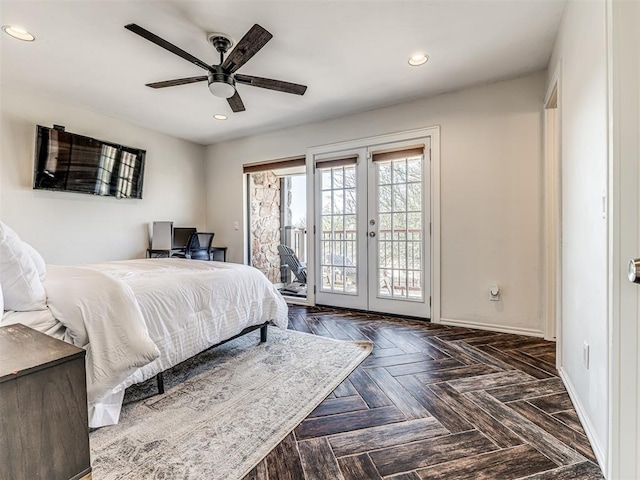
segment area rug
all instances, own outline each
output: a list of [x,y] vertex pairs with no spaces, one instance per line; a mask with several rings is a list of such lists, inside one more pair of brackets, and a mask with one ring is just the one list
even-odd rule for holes
[[260,343],[258,330],[201,354],[165,373],[166,394],[150,396],[156,387],[150,381],[127,390],[119,424],[101,428],[91,433],[90,440],[94,480],[137,479],[226,480],[241,479],[280,442],[330,393],[371,353],[372,345],[366,342],[346,342],[273,327],[269,327],[268,343]]

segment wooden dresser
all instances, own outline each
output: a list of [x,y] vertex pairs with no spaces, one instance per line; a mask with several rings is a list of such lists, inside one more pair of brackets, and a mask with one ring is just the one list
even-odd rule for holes
[[52,480],[91,479],[85,368],[85,350],[56,339],[20,324],[0,327],[0,480]]

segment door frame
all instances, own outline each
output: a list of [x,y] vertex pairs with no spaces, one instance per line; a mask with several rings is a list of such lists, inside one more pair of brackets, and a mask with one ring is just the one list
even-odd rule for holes
[[551,77],[544,101],[544,216],[543,263],[545,286],[543,294],[544,338],[548,340],[556,340],[556,367],[562,366],[562,316],[562,208],[561,115],[561,101],[562,97],[561,78],[562,63],[558,62]]
[[315,166],[314,157],[330,150],[349,150],[366,147],[372,147],[389,143],[415,140],[429,136],[431,148],[430,205],[431,227],[430,256],[430,280],[431,296],[430,319],[432,323],[440,323],[441,313],[440,265],[440,126],[433,126],[413,130],[374,136],[341,142],[310,147],[307,151],[306,159],[307,171],[307,219],[313,219],[313,224],[308,226],[308,246],[309,258],[314,260],[308,262],[308,301],[309,305],[315,305],[316,275],[316,215]]

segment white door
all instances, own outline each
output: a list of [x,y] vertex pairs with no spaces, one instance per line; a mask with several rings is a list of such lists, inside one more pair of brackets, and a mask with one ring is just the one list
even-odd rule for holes
[[316,167],[316,259],[316,302],[320,304],[428,318],[430,314],[430,245],[429,241],[430,195],[429,139],[421,145],[389,144],[338,152],[329,152],[314,159]]
[[366,242],[367,236],[366,213],[363,209],[367,201],[366,164],[366,150],[362,148],[346,151],[332,152],[314,157],[315,167],[316,213],[315,217],[316,261],[316,303],[321,304],[363,310],[368,310],[367,278],[368,272]]
[[[612,2],[609,27],[612,31],[611,94],[613,188],[610,194],[612,210],[612,293],[611,302],[613,315],[610,327],[610,388],[609,392],[610,418],[610,442],[608,456],[607,478],[640,478],[640,375],[640,284],[629,282],[626,277],[626,268],[631,259],[640,259],[640,4],[636,2]],[[634,280],[640,273],[629,265],[629,280]]]
[[369,309],[373,311],[386,312],[421,317],[429,317],[430,280],[429,269],[429,227],[430,209],[429,146],[428,141],[425,146],[388,153],[372,153],[368,166],[369,197],[368,202],[368,223]]

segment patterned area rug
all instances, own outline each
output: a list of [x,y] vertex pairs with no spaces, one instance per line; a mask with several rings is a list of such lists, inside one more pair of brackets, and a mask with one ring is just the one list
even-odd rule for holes
[[96,480],[135,479],[222,479],[226,480],[241,479],[294,428],[367,357],[373,347],[367,342],[346,342],[270,327],[268,342],[261,345],[257,331],[201,354],[164,373],[166,394],[150,396],[156,391],[154,382],[148,381],[127,390],[119,424],[92,431],[90,436],[93,476]]

